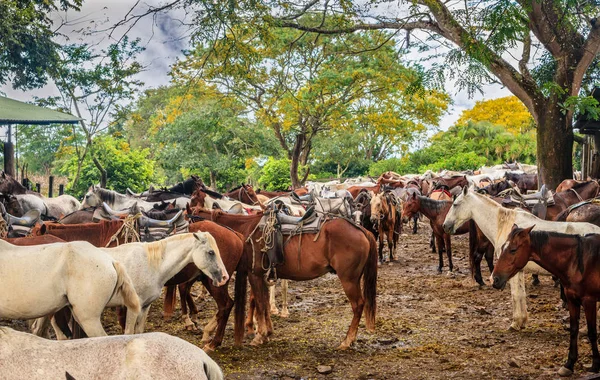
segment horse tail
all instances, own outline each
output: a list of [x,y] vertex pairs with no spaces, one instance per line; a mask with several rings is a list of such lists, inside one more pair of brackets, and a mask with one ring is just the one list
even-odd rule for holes
[[113,264],[113,265],[117,273],[117,284],[115,288],[115,293],[120,292],[124,302],[124,304],[127,308],[136,313],[139,313],[141,309],[140,300],[136,292],[131,279],[122,264],[116,261]]
[[375,331],[376,309],[377,277],[378,262],[377,243],[374,237],[370,232],[363,230],[370,244],[370,249],[368,258],[363,270],[364,281],[363,290],[363,296],[365,300],[365,310],[366,326],[369,331]]
[[244,252],[236,270],[236,276],[234,288],[235,315],[234,328],[234,337],[235,345],[242,345],[245,331],[244,332],[245,317],[247,285],[248,270],[246,263],[246,254],[244,249]]

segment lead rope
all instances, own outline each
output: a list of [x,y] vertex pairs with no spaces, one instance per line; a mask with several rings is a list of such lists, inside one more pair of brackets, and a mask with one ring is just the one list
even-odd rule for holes
[[0,216],[0,238],[6,238],[8,235],[8,225],[7,223],[1,215]]
[[124,244],[132,242],[140,242],[140,236],[137,230],[137,222],[142,215],[143,214],[139,213],[135,215],[130,215],[123,219],[123,224],[116,233],[112,236],[110,240],[105,247],[107,247],[114,241],[116,241],[118,247],[119,245],[119,237],[122,236],[124,240]]

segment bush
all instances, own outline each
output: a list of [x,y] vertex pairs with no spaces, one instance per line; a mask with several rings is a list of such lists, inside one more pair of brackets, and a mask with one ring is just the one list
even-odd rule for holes
[[432,164],[425,166],[423,166],[418,170],[422,173],[428,170],[436,172],[446,169],[447,170],[459,171],[470,170],[475,170],[486,164],[487,160],[484,156],[480,156],[473,152],[468,152],[466,153],[460,153],[447,158],[444,158]]
[[258,180],[259,184],[266,190],[270,191],[279,190],[287,190],[291,185],[290,172],[291,160],[286,158],[280,159],[276,159],[270,156],[262,169],[260,178]]

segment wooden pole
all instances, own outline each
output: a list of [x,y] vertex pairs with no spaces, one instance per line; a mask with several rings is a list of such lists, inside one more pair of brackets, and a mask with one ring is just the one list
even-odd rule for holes
[[41,195],[41,185],[40,183],[36,183],[36,192],[40,193]]
[[64,184],[60,184],[59,187],[59,196],[64,194]]
[[53,197],[53,190],[54,180],[54,176],[49,176],[49,184],[48,197],[51,198]]

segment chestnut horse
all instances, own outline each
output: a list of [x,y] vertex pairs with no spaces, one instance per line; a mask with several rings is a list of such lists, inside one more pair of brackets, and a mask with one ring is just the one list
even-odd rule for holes
[[243,184],[238,187],[231,190],[225,194],[228,197],[246,204],[251,205],[256,205],[260,203],[254,191],[250,185]]
[[[165,284],[167,288],[164,303],[164,317],[168,318],[173,315],[176,300],[175,285],[179,287],[182,314],[186,323],[186,327],[195,328],[193,317],[199,313],[191,294],[192,285],[199,279],[217,303],[218,309],[217,313],[204,329],[202,342],[206,344],[205,351],[211,351],[221,345],[225,331],[226,324],[234,304],[228,292],[228,284],[216,288],[208,279],[195,265],[190,264]],[[210,221],[200,221],[189,224],[189,232],[209,232],[216,240],[224,264],[230,277],[236,270],[235,289],[235,315],[234,336],[236,345],[241,345],[244,334],[244,325],[247,281],[247,263],[243,260],[244,244],[242,235]],[[215,332],[214,338],[210,340],[211,332]]]
[[600,299],[600,238],[600,234],[591,234],[583,236],[544,231],[531,231],[535,226],[523,229],[514,225],[492,274],[493,286],[497,289],[503,289],[507,281],[527,265],[530,260],[537,264],[559,278],[565,292],[570,318],[570,341],[568,359],[562,368],[557,372],[561,376],[572,376],[574,365],[578,358],[578,342],[580,311],[583,306],[587,323],[589,341],[592,349],[592,363],[591,372],[600,372],[600,355],[598,350],[597,333],[597,303]]
[[[342,218],[325,221],[318,234],[305,234],[288,237],[284,250],[285,261],[277,269],[277,276],[282,279],[289,279],[297,281],[305,281],[320,277],[327,273],[336,273],[349,300],[353,311],[353,318],[345,339],[338,348],[347,349],[355,341],[359,323],[364,309],[366,316],[366,328],[372,332],[375,326],[377,267],[377,249],[376,242],[372,234]],[[264,243],[261,231],[257,227],[263,215],[238,215],[195,208],[193,213],[229,227],[243,234],[246,240],[245,249],[252,259],[251,272],[249,276],[250,283],[255,299],[258,328],[252,344],[256,345],[264,343],[272,333],[272,325],[269,312],[268,290],[264,278],[266,273],[262,264],[262,250]],[[360,280],[364,276],[364,284],[361,295]]]
[[375,194],[372,198],[370,203],[371,207],[371,222],[377,227],[379,240],[379,262],[383,263],[383,238],[386,237],[389,253],[389,258],[390,262],[396,261],[394,256],[397,246],[398,239],[402,229],[402,222],[398,212],[401,207],[394,194],[389,190],[379,194]]

